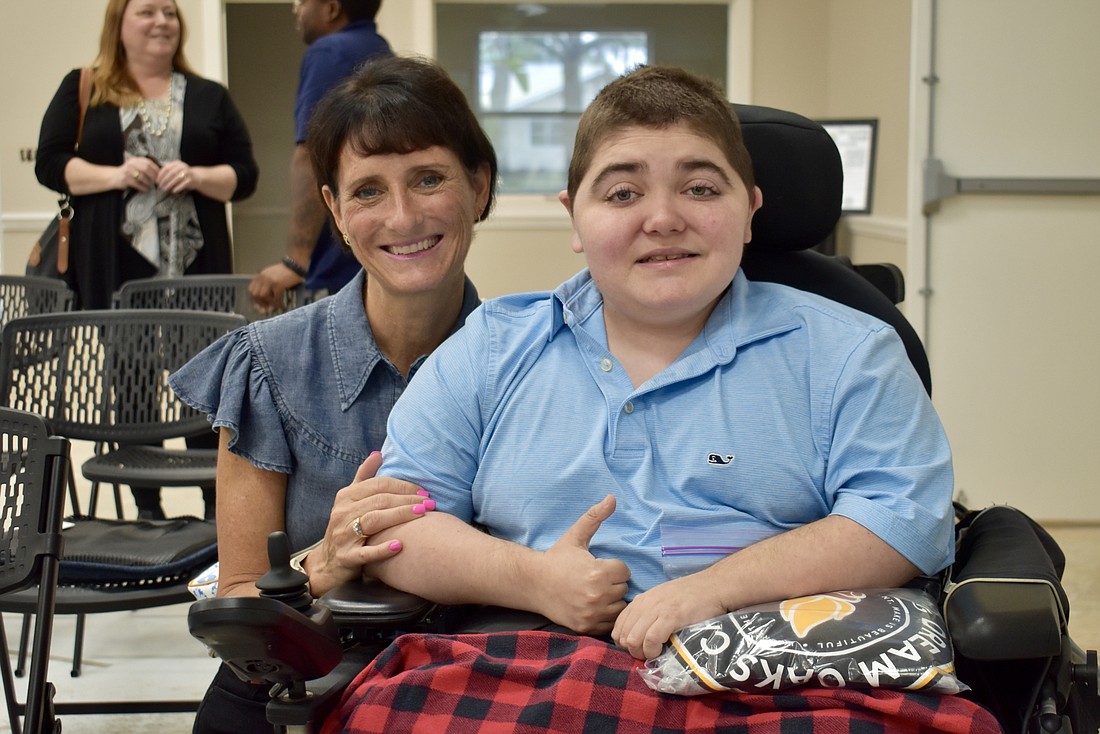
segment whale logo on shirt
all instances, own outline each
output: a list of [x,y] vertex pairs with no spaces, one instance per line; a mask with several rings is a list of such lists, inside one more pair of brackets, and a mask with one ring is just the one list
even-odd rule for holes
[[735,456],[731,454],[725,455],[725,457],[716,453],[710,453],[707,460],[709,464],[718,465],[728,465],[734,460]]

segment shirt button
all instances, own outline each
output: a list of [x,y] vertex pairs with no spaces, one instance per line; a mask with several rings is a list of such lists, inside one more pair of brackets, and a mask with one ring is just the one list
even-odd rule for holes
[[624,412],[629,415],[634,411],[634,407],[633,403],[628,401],[624,407]]
[[602,371],[606,372],[610,372],[613,368],[613,364],[610,358],[605,357],[600,363],[600,367]]

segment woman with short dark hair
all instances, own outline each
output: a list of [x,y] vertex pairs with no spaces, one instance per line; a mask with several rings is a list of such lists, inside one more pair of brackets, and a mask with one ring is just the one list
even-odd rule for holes
[[[366,564],[390,558],[401,550],[400,543],[368,544],[369,535],[422,517],[435,506],[427,492],[396,481],[376,478],[390,410],[429,353],[461,326],[480,298],[463,271],[475,223],[484,219],[493,205],[497,167],[495,152],[460,90],[434,62],[410,58],[387,58],[373,61],[331,92],[317,107],[307,140],[316,177],[338,233],[365,269],[333,297],[229,333],[171,377],[171,386],[183,400],[208,413],[220,437],[218,467],[219,595],[255,595],[255,581],[267,570],[266,539],[271,532],[285,530],[295,552],[315,546],[301,562],[315,596],[362,574]],[[267,687],[242,683],[223,665],[200,709],[195,731],[244,731],[243,718],[262,726]]]

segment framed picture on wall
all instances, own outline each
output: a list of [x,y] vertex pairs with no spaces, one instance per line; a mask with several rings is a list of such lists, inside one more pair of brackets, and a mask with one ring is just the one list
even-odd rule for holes
[[877,129],[878,119],[846,119],[842,120],[823,120],[819,121],[835,142],[840,152],[844,177],[842,207],[842,214],[870,214],[872,209]]

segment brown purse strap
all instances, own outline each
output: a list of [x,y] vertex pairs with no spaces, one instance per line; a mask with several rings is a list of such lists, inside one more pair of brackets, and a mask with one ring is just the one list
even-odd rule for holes
[[[74,213],[66,195],[60,202],[58,242],[57,255],[57,270],[63,274],[67,272],[69,267],[70,222]],[[81,67],[78,93],[79,105],[79,113],[76,140],[74,150],[79,148],[85,118],[91,95],[92,79],[91,69],[87,67]]]
[[80,75],[78,96],[79,98],[79,113],[76,142],[76,148],[78,148],[82,134],[86,113],[90,101],[92,82],[92,70],[88,67],[82,67]]

